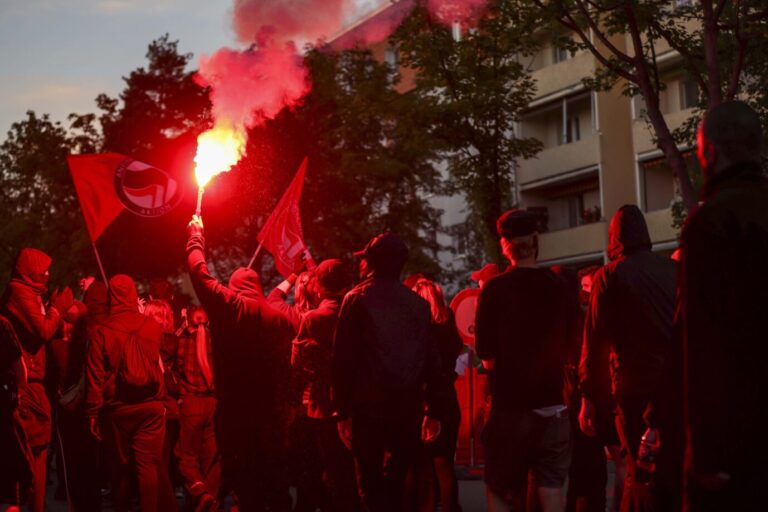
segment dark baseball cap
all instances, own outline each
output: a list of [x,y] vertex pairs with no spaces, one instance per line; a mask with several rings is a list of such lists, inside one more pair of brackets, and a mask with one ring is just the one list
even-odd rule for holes
[[383,233],[370,240],[363,250],[353,253],[357,257],[365,258],[374,268],[382,266],[391,267],[402,267],[408,259],[408,248],[402,239],[397,235],[393,233]]
[[530,235],[534,233],[538,230],[538,219],[536,215],[525,210],[519,209],[513,209],[502,214],[498,219],[496,223],[497,231],[500,236],[507,239],[515,238]]

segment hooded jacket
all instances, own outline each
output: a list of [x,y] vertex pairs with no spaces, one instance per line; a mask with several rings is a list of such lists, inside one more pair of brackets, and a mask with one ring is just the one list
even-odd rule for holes
[[429,416],[440,417],[444,414],[450,395],[447,382],[441,375],[440,361],[428,303],[393,277],[379,277],[374,271],[373,276],[359,284],[345,296],[340,311],[333,344],[331,377],[333,404],[340,418],[358,414],[377,416],[396,414],[422,414],[421,405],[426,399]]
[[24,248],[20,253],[16,261],[12,277],[1,301],[0,311],[12,324],[21,344],[28,371],[28,381],[38,381],[43,379],[45,372],[45,351],[43,347],[55,334],[59,324],[60,314],[55,308],[45,308],[41,297],[46,291],[47,276],[45,274],[52,262],[51,258],[43,252],[33,248]]
[[[764,381],[768,372],[768,322],[766,318],[768,307],[768,183],[758,164],[737,164],[717,174],[707,182],[704,192],[705,204],[690,217],[683,230],[681,246],[680,296],[684,354],[687,364],[687,384],[688,426],[691,470],[714,473],[722,471],[731,474],[734,484],[738,481],[761,482],[765,471],[764,415],[768,402]],[[756,488],[751,484],[745,497],[757,499]]]
[[133,279],[125,275],[116,275],[109,280],[109,313],[102,323],[93,326],[88,350],[86,368],[86,415],[95,417],[103,407],[112,408],[130,404],[162,400],[165,391],[162,385],[156,395],[137,402],[121,395],[115,384],[115,377],[125,344],[129,337],[135,333],[141,343],[145,345],[147,354],[155,354],[159,361],[160,347],[163,335],[161,327],[153,320],[141,314],[138,310],[138,296]]
[[595,275],[585,324],[580,369],[580,384],[583,395],[593,400],[604,396],[608,390],[600,389],[600,383],[605,382],[604,373],[610,368],[614,394],[619,398],[628,396],[637,397],[650,397],[657,387],[666,357],[672,345],[676,282],[676,269],[673,260],[651,252],[651,241],[643,214],[636,205],[625,205],[618,210],[612,219],[609,228],[608,254],[611,261]]
[[253,270],[241,267],[233,273],[227,287],[210,274],[204,256],[204,238],[200,235],[192,235],[187,243],[187,262],[191,280],[199,301],[209,317],[212,344],[215,391],[218,400],[217,411],[217,436],[222,453],[226,456],[232,453],[250,453],[254,450],[271,450],[284,444],[287,414],[291,343],[295,331],[286,316],[272,308],[263,296],[259,275]]

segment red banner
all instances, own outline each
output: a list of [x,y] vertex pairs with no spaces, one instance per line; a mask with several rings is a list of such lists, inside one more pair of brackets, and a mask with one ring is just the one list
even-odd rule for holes
[[304,240],[299,208],[305,173],[308,161],[306,156],[288,188],[259,233],[257,239],[273,256],[277,270],[286,278],[292,274],[299,273],[304,264],[302,256],[307,250]]
[[181,186],[167,173],[155,167],[116,153],[76,155],[68,156],[67,160],[90,238],[94,243],[122,212],[128,212],[140,217],[153,218],[163,216],[175,207],[181,197]]

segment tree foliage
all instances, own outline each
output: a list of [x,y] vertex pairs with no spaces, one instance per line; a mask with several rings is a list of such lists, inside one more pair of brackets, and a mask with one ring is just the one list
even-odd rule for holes
[[517,202],[513,193],[514,169],[518,160],[534,156],[541,148],[541,143],[534,139],[517,137],[513,128],[535,93],[535,84],[522,62],[523,57],[533,55],[538,49],[537,40],[531,37],[530,28],[541,20],[533,10],[523,8],[524,2],[516,0],[498,0],[489,4],[489,13],[474,26],[462,26],[461,38],[454,38],[452,30],[432,19],[427,9],[420,3],[391,39],[401,52],[404,65],[417,70],[416,88],[412,93],[427,122],[426,129],[433,140],[432,144],[448,162],[448,175],[453,191],[465,195],[468,207],[466,224],[457,228],[455,234],[468,240],[469,265],[479,265],[487,260],[500,260],[495,223],[500,214]]
[[88,120],[74,116],[72,130],[67,130],[61,123],[52,121],[47,114],[40,116],[29,110],[26,119],[13,124],[0,148],[0,217],[4,220],[0,225],[0,279],[4,280],[9,276],[17,253],[23,247],[37,247],[53,257],[55,264],[52,270],[52,285],[67,282],[73,277],[96,268],[66,162],[66,156],[72,152],[93,147],[98,142],[93,133],[80,131]]
[[[287,186],[304,156],[310,158],[301,205],[305,236],[315,256],[321,258],[336,257],[347,258],[376,234],[388,230],[400,233],[411,249],[410,268],[438,273],[436,235],[439,228],[439,212],[430,206],[427,196],[440,190],[441,182],[433,164],[435,154],[420,127],[422,121],[413,96],[396,92],[397,74],[385,64],[376,61],[369,50],[358,49],[336,52],[328,48],[315,48],[307,52],[306,62],[314,86],[300,107],[284,113],[250,132],[246,156],[232,172],[218,178],[220,195],[251,198],[232,201],[224,212],[220,206],[212,206],[217,242],[223,246],[254,249],[256,232]],[[237,251],[233,256],[242,260],[247,256]]]

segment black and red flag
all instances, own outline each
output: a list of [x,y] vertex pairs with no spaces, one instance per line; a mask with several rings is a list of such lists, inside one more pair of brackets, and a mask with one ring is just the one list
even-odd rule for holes
[[182,261],[185,216],[176,210],[190,185],[187,180],[178,178],[171,173],[154,166],[117,153],[69,155],[68,163],[90,239],[96,248],[97,244],[109,273],[126,272],[132,274],[160,274],[165,273]]

